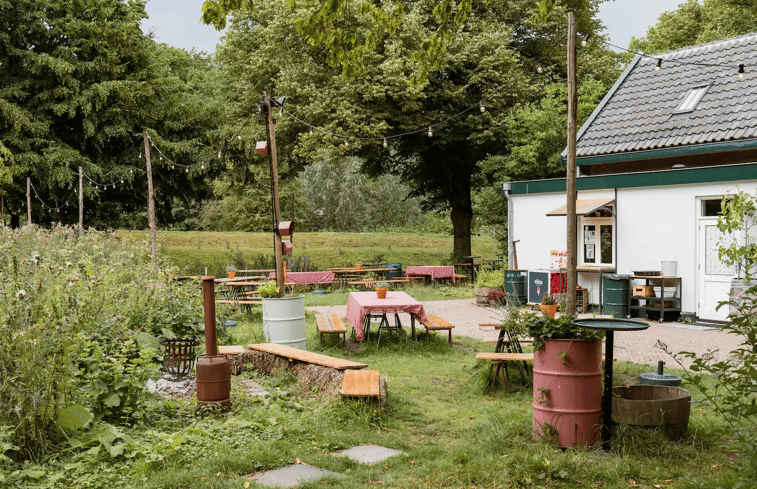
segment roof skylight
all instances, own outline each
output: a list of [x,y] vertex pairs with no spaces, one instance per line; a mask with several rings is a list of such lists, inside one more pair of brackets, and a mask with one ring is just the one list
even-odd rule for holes
[[675,113],[689,112],[694,110],[709,87],[709,85],[690,89],[683,101],[676,110]]

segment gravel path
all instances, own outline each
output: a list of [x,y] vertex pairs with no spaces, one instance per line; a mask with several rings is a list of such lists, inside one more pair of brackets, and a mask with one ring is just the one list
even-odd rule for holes
[[[659,323],[649,320],[650,328],[640,332],[615,332],[614,358],[621,361],[628,361],[656,366],[659,359],[671,367],[675,366],[674,360],[667,354],[655,346],[658,340],[668,346],[671,351],[691,351],[702,354],[710,350],[717,350],[716,358],[723,358],[738,346],[742,338],[719,330],[675,323]],[[496,340],[498,332],[480,328],[478,323],[490,321],[497,322],[499,317],[497,311],[491,308],[477,306],[474,299],[458,299],[443,301],[431,301],[423,302],[426,312],[436,314],[454,324],[453,336],[464,336],[484,340]],[[335,313],[344,318],[346,314],[346,305],[340,306],[327,306],[309,307],[308,310],[320,313]],[[401,315],[402,324],[409,324],[409,316]],[[691,361],[684,361],[688,367]]]

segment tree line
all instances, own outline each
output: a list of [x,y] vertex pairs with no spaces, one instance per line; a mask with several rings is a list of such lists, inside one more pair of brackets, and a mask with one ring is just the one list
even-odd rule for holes
[[[146,183],[141,131],[146,130],[160,151],[152,154],[159,226],[165,228],[263,231],[270,228],[270,179],[267,160],[255,154],[256,141],[265,140],[265,125],[258,108],[263,90],[287,99],[276,125],[284,217],[297,220],[302,230],[376,230],[403,227],[451,232],[457,253],[470,254],[470,234],[496,225],[503,232],[507,211],[499,189],[502,181],[562,176],[559,154],[565,146],[566,7],[578,8],[579,34],[590,41],[579,50],[579,122],[585,120],[610,87],[631,55],[610,51],[603,42],[604,27],[597,17],[599,0],[552,4],[546,12],[536,0],[473,1],[449,6],[452,16],[467,4],[470,9],[453,21],[431,0],[405,2],[400,16],[391,1],[374,3],[383,13],[341,1],[337,29],[313,38],[311,5],[268,0],[240,10],[237,2],[222,2],[230,8],[220,12],[229,30],[214,56],[161,45],[139,28],[146,15],[143,0],[0,0],[0,192],[7,224],[25,212],[26,176],[33,181],[39,198],[32,201],[35,223],[75,223],[78,217],[72,198],[80,166],[89,179],[84,187],[85,226],[142,228],[146,222]],[[631,47],[661,50],[752,30],[755,19],[747,4],[738,0],[690,1],[661,19],[644,40],[633,40]],[[359,56],[339,57],[339,45],[363,38]],[[69,201],[68,213],[50,209]],[[732,18],[724,14],[735,9],[745,14]],[[104,188],[96,183],[117,183]]]

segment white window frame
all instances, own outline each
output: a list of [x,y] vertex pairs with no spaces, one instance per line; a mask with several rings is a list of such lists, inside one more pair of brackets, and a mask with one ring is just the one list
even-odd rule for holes
[[[615,255],[616,245],[616,232],[615,219],[612,217],[594,217],[580,216],[578,230],[579,234],[578,238],[579,266],[584,267],[614,267],[616,259]],[[612,263],[605,263],[601,262],[601,235],[600,230],[602,225],[610,225],[612,228]],[[595,251],[595,262],[586,262],[584,254],[584,225],[594,225],[596,230],[594,239]]]

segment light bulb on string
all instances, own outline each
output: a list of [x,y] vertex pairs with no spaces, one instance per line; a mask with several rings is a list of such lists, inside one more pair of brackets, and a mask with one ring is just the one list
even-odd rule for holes
[[348,139],[345,139],[345,144],[344,142],[345,147],[348,147],[349,146],[349,142]]
[[241,133],[238,133],[237,135],[237,139],[240,140],[241,140]]
[[428,133],[427,133],[429,137],[432,137],[433,135],[432,127],[429,127],[428,129]]
[[309,133],[312,134],[313,134],[313,127],[311,126],[309,130]]
[[186,171],[186,173],[189,173],[189,169],[187,166]]
[[655,68],[655,71],[659,73],[661,69],[662,64],[662,60],[660,57],[657,61],[657,64]]
[[217,155],[218,158],[220,159],[222,155],[221,151],[219,151]]
[[385,137],[383,140],[383,147],[386,148],[387,148],[388,145],[387,140]]
[[172,170],[175,169],[175,165],[172,164],[171,170],[172,168]]
[[204,169],[204,164],[205,163],[201,164],[201,169]]
[[744,68],[744,64],[740,64],[739,66],[738,75],[738,79],[739,81],[743,81],[744,79],[744,75],[745,71]]
[[537,73],[541,74],[543,71],[543,66],[539,63],[537,63],[536,68]]
[[484,105],[483,101],[480,101],[480,112],[483,113],[487,110],[486,109]]

